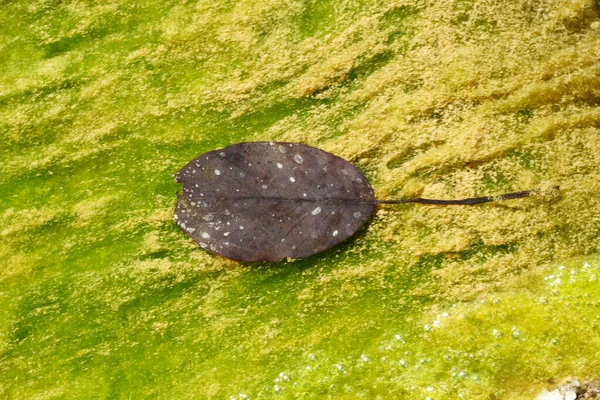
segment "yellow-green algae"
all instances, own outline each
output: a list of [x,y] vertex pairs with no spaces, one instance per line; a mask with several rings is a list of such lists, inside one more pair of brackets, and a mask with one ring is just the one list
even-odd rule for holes
[[[0,6],[0,260],[0,396],[6,398],[275,398],[533,398],[551,378],[598,378],[599,308],[600,185],[600,8],[595,0],[433,1],[159,1],[153,0],[105,1],[7,0]],[[312,144],[353,161],[367,174],[380,198],[408,197],[457,198],[560,184],[561,194],[474,207],[382,206],[369,227],[350,242],[310,259],[274,265],[246,266],[206,254],[176,229],[171,216],[177,188],[171,175],[194,156],[220,146],[250,140],[288,140]]]

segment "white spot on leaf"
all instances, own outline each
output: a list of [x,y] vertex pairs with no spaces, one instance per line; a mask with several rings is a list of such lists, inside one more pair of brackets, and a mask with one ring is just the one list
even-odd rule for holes
[[316,215],[320,213],[321,211],[321,207],[318,207],[314,209],[311,213],[312,215]]
[[295,178],[293,177],[291,177],[289,178],[290,182],[295,182]]
[[298,163],[298,164],[302,164],[303,162],[303,158],[298,154],[297,153],[294,157],[294,161]]
[[332,236],[336,237],[338,234],[338,230],[334,230],[332,234]]
[[213,172],[217,175],[220,175],[221,174],[220,170],[217,169]]

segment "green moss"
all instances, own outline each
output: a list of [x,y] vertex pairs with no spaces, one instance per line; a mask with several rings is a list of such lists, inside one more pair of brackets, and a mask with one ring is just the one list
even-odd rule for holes
[[[0,48],[0,376],[0,398],[243,398],[381,398],[533,398],[550,378],[558,381],[570,375],[598,380],[598,274],[600,186],[599,30],[597,5],[592,0],[518,1],[507,3],[445,0],[384,5],[374,1],[127,1],[92,3],[14,0],[0,6]],[[233,143],[256,140],[298,141],[315,145],[352,161],[366,173],[380,198],[406,197],[457,198],[560,185],[560,194],[473,207],[382,206],[365,230],[341,246],[303,260],[271,265],[244,265],[207,254],[178,230],[171,218],[178,186],[171,176],[197,154]]]

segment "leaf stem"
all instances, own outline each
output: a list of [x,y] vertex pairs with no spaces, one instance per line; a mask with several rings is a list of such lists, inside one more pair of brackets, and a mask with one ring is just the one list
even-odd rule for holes
[[[523,198],[544,193],[542,189],[534,189],[524,191],[514,192],[493,196],[480,197],[452,200],[445,200],[418,198],[391,200],[366,199],[354,198],[287,198],[268,196],[252,196],[226,197],[214,196],[190,197],[177,194],[189,200],[230,200],[237,201],[252,200],[275,201],[321,203],[348,203],[371,204],[398,204],[415,203],[431,205],[474,205],[489,202]],[[558,190],[559,186],[555,186],[551,189]]]
[[[489,196],[451,200],[441,200],[421,198],[417,198],[393,200],[377,200],[377,204],[396,204],[413,203],[439,205],[474,205],[488,202],[523,198],[535,195],[540,193],[540,189],[535,189],[533,190],[528,190],[503,194],[495,196]],[[558,190],[559,186],[555,186],[553,189]]]

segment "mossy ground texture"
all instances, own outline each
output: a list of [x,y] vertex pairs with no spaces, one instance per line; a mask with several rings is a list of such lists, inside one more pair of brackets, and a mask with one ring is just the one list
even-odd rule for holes
[[[0,6],[0,397],[12,399],[243,399],[247,398],[350,399],[532,399],[552,378],[600,379],[600,129],[600,4],[594,0],[486,0],[392,1],[294,0],[106,1],[4,0]],[[296,141],[316,146],[352,161],[368,176],[379,198],[423,197],[449,199],[560,185],[560,194],[471,207],[382,206],[369,226],[346,244],[307,259],[276,264],[245,265],[208,254],[176,228],[172,215],[178,188],[171,175],[201,153],[240,141]]]

